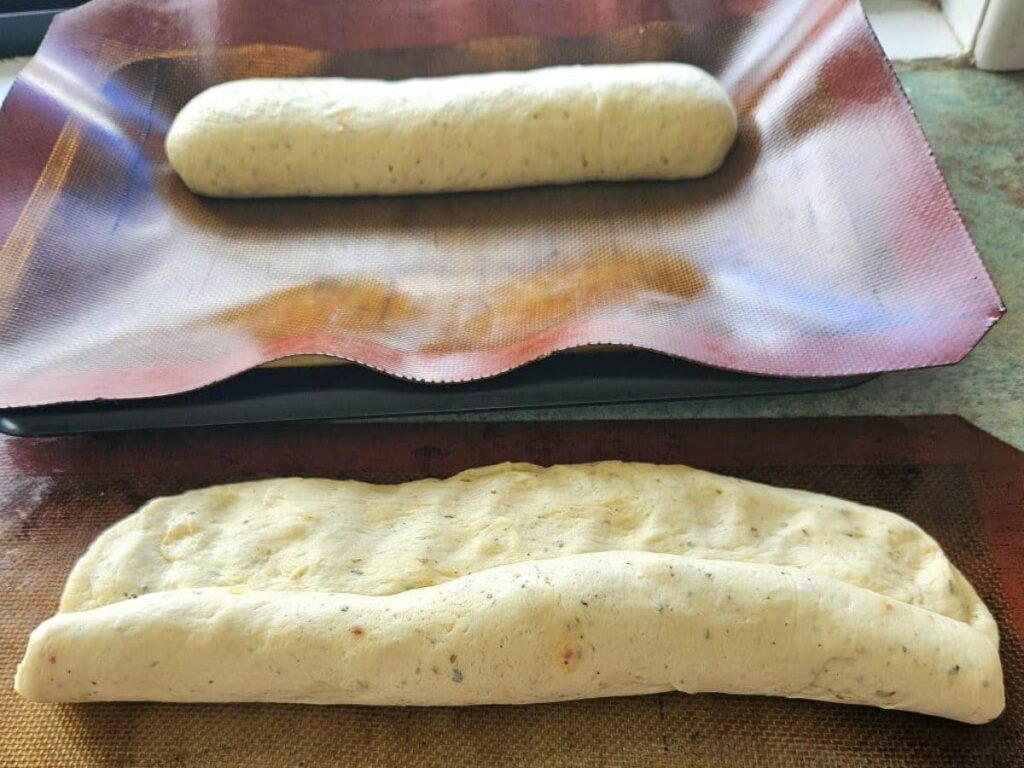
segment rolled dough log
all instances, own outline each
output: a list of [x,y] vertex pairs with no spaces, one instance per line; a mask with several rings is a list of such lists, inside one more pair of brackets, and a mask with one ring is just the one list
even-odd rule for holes
[[504,72],[390,82],[336,78],[242,80],[217,85],[195,96],[177,115],[165,140],[169,163],[193,192],[216,197],[263,197],[427,193],[606,180],[695,178],[708,174],[720,167],[736,136],[736,116],[728,95],[711,75],[695,67],[675,62],[555,67],[523,72]]
[[544,468],[524,463],[472,469],[449,478],[383,486],[352,481],[279,479],[220,486],[155,500],[102,534],[75,566],[62,597],[61,612],[34,631],[15,685],[24,696],[38,700],[303,701],[319,703],[418,704],[517,703],[671,690],[757,693],[871,704],[982,722],[999,714],[1004,700],[996,624],[983,602],[930,536],[899,515],[835,498],[748,482],[679,466],[604,462]]
[[773,566],[634,552],[602,552],[492,568],[437,586],[382,597],[318,592],[264,592],[211,588],[154,593],[81,613],[57,614],[34,631],[15,683],[22,696],[39,701],[159,700],[196,702],[243,701],[417,705],[511,704],[676,690],[778,695],[916,711],[979,724],[995,717],[1003,710],[1003,685],[997,648],[986,636],[965,624],[828,577]]

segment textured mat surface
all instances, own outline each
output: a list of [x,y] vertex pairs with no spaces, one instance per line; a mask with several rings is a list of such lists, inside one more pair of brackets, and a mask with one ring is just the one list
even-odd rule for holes
[[[953,417],[870,419],[365,426],[309,425],[73,438],[0,440],[0,663],[1,766],[190,766],[197,765],[496,766],[947,766],[997,768],[1019,766],[1024,749],[1024,655],[1020,646],[1024,616],[1024,455]],[[903,513],[933,534],[980,592],[999,621],[1008,694],[1005,714],[987,726],[970,726],[923,716],[857,707],[770,698],[671,694],[536,706],[424,709],[250,705],[101,704],[70,706],[29,704],[16,696],[10,682],[31,628],[55,611],[67,571],[97,533],[151,497],[209,484],[282,475],[349,477],[386,482],[449,474],[468,467],[505,460],[572,462],[609,458],[685,463],[747,478],[843,496]]]
[[[330,354],[413,380],[451,382],[490,376],[561,349],[597,344],[634,345],[730,370],[794,377],[838,376],[943,364],[959,360],[1001,315],[1001,303],[964,227],[910,106],[855,0],[673,0],[666,2],[559,0],[403,0],[382,6],[377,0],[192,0],[154,5],[146,0],[97,0],[59,17],[45,43],[11,90],[0,117],[5,159],[0,181],[0,404],[7,406],[160,395],[192,389],[278,357],[307,353]],[[191,194],[168,166],[162,142],[176,113],[195,93],[222,81],[247,77],[343,76],[394,79],[571,64],[651,60],[687,61],[705,68],[723,83],[738,108],[739,140],[719,172],[696,181],[588,184],[466,194],[303,200],[212,200]],[[408,163],[444,162],[411,153]]]

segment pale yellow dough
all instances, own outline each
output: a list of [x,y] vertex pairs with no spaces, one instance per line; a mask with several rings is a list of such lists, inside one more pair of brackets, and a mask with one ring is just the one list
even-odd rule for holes
[[680,466],[606,462],[545,468],[511,463],[467,471],[453,477],[383,487],[352,481],[278,479],[209,488],[151,502],[101,535],[79,561],[68,580],[59,614],[35,630],[16,684],[26,697],[50,701],[149,699],[184,701],[232,700],[439,704],[512,703],[671,690],[777,694],[907,709],[980,723],[1000,714],[1004,700],[996,624],[976,593],[929,536],[901,516],[840,499],[746,482]]
[[713,77],[701,69],[682,63],[649,63],[567,66],[520,72],[502,72],[388,82],[339,78],[259,79],[228,82],[201,92],[178,113],[165,140],[171,166],[193,192],[219,197],[309,196],[428,193],[607,180],[696,178],[711,173],[721,165],[736,136],[737,120],[730,98]]

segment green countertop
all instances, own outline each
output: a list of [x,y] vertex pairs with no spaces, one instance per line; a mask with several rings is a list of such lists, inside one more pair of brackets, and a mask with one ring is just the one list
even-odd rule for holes
[[900,72],[900,77],[976,244],[999,289],[1009,311],[962,363],[949,367],[887,374],[853,389],[827,393],[600,406],[554,408],[432,417],[428,420],[527,421],[531,420],[762,417],[867,415],[958,414],[1018,448],[1024,449],[1024,310],[1018,311],[1024,301],[1024,74],[994,74],[971,69],[938,69]]

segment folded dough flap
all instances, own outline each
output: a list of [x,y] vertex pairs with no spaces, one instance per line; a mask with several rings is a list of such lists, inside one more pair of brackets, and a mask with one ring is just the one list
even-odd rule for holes
[[494,567],[429,587],[383,596],[321,592],[249,591],[239,588],[197,588],[157,592],[91,609],[53,616],[33,632],[15,683],[20,694],[36,701],[160,700],[196,702],[245,701],[411,705],[511,704],[680,690],[773,695],[872,705],[982,723],[999,715],[1005,702],[997,644],[971,625],[824,575],[774,565],[713,560],[640,552],[598,552]]
[[382,596],[438,584],[497,566],[600,551],[640,551],[783,566],[830,577],[971,625],[998,643],[996,623],[970,584],[950,562],[936,541],[911,521],[887,511],[828,496],[745,481],[687,467],[608,461],[570,465],[503,464],[469,470],[443,480],[428,479],[393,485],[377,485],[347,480],[285,478],[211,487],[153,501],[106,531],[93,543],[71,573],[61,603],[62,612],[90,609],[150,592],[218,586],[253,590],[339,592]]

